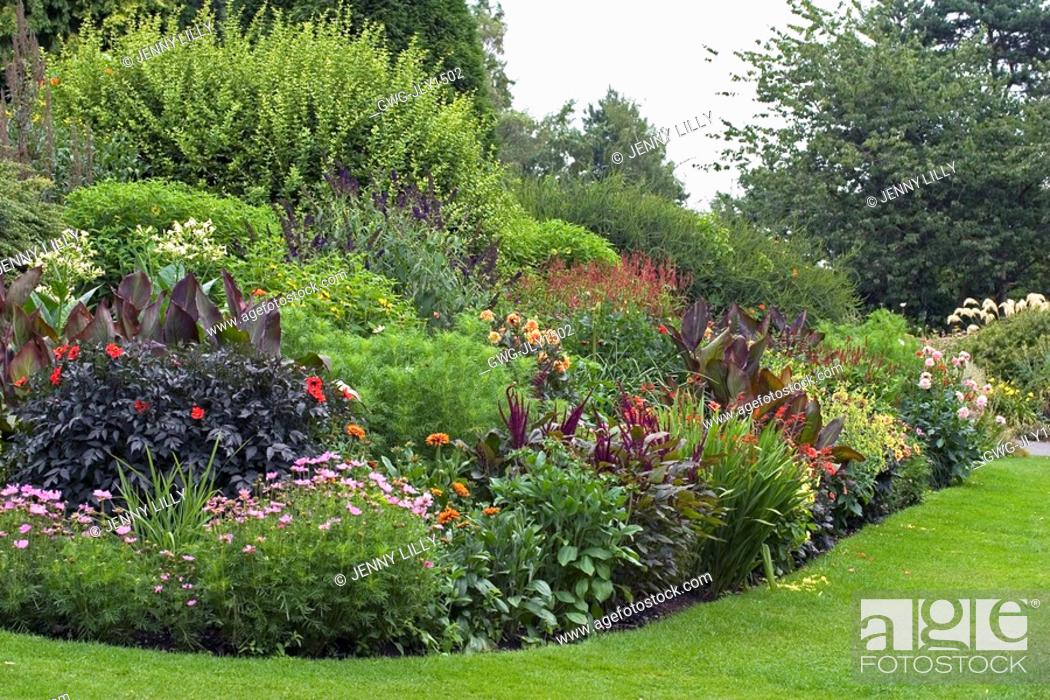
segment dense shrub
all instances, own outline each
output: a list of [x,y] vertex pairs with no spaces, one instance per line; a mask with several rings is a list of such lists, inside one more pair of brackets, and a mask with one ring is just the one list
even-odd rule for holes
[[[22,423],[4,456],[15,480],[60,490],[71,502],[86,503],[94,490],[117,491],[117,457],[145,473],[147,447],[163,465],[177,454],[190,469],[197,470],[208,464],[214,440],[218,442],[216,485],[231,492],[246,487],[267,470],[285,474],[297,452],[310,448],[320,431],[330,429],[329,418],[341,411],[341,398],[322,403],[308,394],[303,371],[286,366],[273,359],[257,359],[226,348],[208,352],[176,351],[160,356],[141,344],[121,348],[110,344],[105,351],[85,346],[72,361],[68,357],[53,370],[50,383],[40,376],[30,379],[28,393],[12,410]],[[143,479],[134,475],[132,482],[144,486]]]
[[623,184],[616,176],[593,182],[553,178],[520,180],[515,192],[525,209],[537,219],[558,218],[577,224],[608,238],[621,251],[640,250],[653,257],[670,259],[681,272],[692,276],[692,295],[703,295],[720,308],[735,302],[750,306],[772,302],[791,315],[805,309],[817,318],[841,320],[849,315],[857,304],[850,282],[841,272],[816,266],[818,258],[802,240],[774,240],[737,219],[724,219],[713,214],[702,216],[662,198]]
[[285,352],[294,357],[311,351],[331,356],[334,374],[358,390],[369,419],[371,436],[379,448],[384,450],[409,439],[419,444],[431,433],[443,433],[471,442],[473,436],[498,422],[498,402],[508,382],[504,368],[489,369],[487,362],[491,351],[484,342],[453,332],[445,332],[429,337],[422,331],[407,329],[387,329],[368,338],[355,337],[336,330],[327,322],[311,319],[296,320],[290,317],[285,321]]
[[[65,521],[58,493],[11,485],[1,492],[14,506],[0,512],[0,611],[4,626],[103,642],[254,655],[283,653],[316,656],[374,654],[423,649],[437,645],[426,631],[431,625],[428,613],[437,603],[439,576],[434,564],[437,542],[428,536],[426,518],[430,499],[403,482],[391,483],[361,462],[342,463],[330,454],[296,461],[296,482],[273,482],[257,497],[245,492],[233,500],[217,497],[207,505],[209,521],[194,540],[171,552],[162,545],[138,540],[124,528],[95,537],[82,537],[96,512],[87,506]],[[391,562],[377,571],[363,566],[386,554]],[[408,551],[409,545],[428,548],[422,557]]]
[[60,206],[48,201],[47,194],[51,184],[48,180],[24,173],[19,165],[0,158],[0,231],[4,232],[0,238],[0,259],[37,248],[51,239],[60,237],[63,226],[61,220],[62,210]]
[[921,503],[929,489],[932,467],[930,460],[925,454],[914,454],[909,458],[891,466],[892,473],[889,492],[882,496],[887,512],[894,512]]
[[999,320],[986,326],[962,341],[960,345],[971,353],[975,364],[1002,379],[1010,382],[1025,392],[1031,392],[1041,399],[1044,409],[1050,414],[1050,311],[1025,311]]
[[[921,346],[919,339],[909,334],[907,320],[902,316],[880,309],[872,312],[861,324],[841,324],[823,323],[818,326],[824,336],[822,348],[810,354],[809,359],[814,360],[818,356],[839,358],[844,368],[844,379],[851,389],[875,393],[880,400],[888,404],[895,404],[906,384],[914,381],[909,368],[914,364],[914,354]],[[827,349],[834,351],[828,355]]]
[[365,31],[353,39],[348,15],[339,19],[303,25],[278,20],[262,32],[243,32],[231,21],[216,27],[223,40],[207,34],[188,45],[124,69],[116,57],[135,55],[141,47],[156,43],[168,31],[155,19],[115,40],[112,52],[102,52],[98,35],[85,30],[52,69],[62,82],[54,97],[58,119],[73,115],[90,123],[94,133],[125,138],[152,175],[247,198],[262,204],[276,196],[296,197],[340,162],[362,183],[373,173],[394,171],[418,183],[431,173],[441,196],[458,189],[456,204],[448,213],[450,220],[488,224],[495,233],[510,201],[501,189],[499,169],[485,156],[471,99],[439,87],[375,116],[378,101],[432,77],[420,49],[412,48],[399,55],[394,65],[377,31]]
[[[131,183],[106,182],[76,190],[67,196],[65,219],[72,227],[88,231],[98,252],[96,261],[106,272],[107,281],[113,282],[134,267],[136,258],[145,252],[145,240],[133,233],[137,227],[151,228],[158,233],[170,230],[174,222],[183,223],[191,219],[201,222],[210,221],[214,228],[213,239],[216,244],[227,246],[228,252],[235,252],[238,245],[247,243],[252,237],[252,232],[262,240],[272,240],[279,230],[277,217],[266,207],[253,207],[233,198],[215,196],[179,183],[151,180]],[[201,274],[207,271],[190,269]]]
[[553,258],[571,265],[596,261],[608,266],[617,264],[619,258],[608,241],[582,227],[556,219],[538,222],[528,217],[523,217],[508,228],[500,243],[500,260],[510,270],[539,267]]

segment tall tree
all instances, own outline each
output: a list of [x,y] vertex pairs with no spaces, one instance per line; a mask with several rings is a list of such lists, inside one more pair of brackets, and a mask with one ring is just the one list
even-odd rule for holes
[[506,62],[504,58],[504,39],[506,32],[503,9],[498,0],[493,4],[488,0],[476,0],[470,8],[478,26],[478,31],[484,54],[484,62],[492,104],[496,110],[509,110],[513,102],[510,88],[514,83],[506,74]]
[[898,0],[896,13],[906,31],[916,34],[924,44],[942,50],[952,50],[967,42],[975,42],[985,50],[990,71],[996,76],[1004,79],[1008,87],[1016,88],[1033,97],[1050,96],[1050,5],[1043,0]]
[[[774,122],[728,127],[724,135],[732,144],[722,156],[740,167],[746,195],[738,204],[750,217],[786,236],[802,228],[822,241],[829,259],[852,257],[861,295],[870,306],[904,304],[914,317],[939,321],[966,296],[1005,296],[1008,292],[1050,289],[1046,245],[1050,214],[1050,169],[1047,148],[1050,138],[1050,104],[1045,100],[1022,100],[1007,89],[1007,80],[989,70],[982,47],[967,42],[950,51],[932,48],[894,29],[893,14],[900,7],[890,0],[839,16],[820,9],[807,0],[790,0],[799,22],[774,34],[759,50],[738,53],[750,68],[737,79],[753,81]],[[910,184],[906,192],[886,189]]]

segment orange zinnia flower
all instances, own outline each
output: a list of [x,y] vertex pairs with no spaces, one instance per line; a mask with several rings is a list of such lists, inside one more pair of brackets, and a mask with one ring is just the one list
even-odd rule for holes
[[460,518],[460,512],[450,507],[446,507],[438,516],[438,523],[443,525],[450,521],[456,520]]
[[350,423],[345,426],[345,432],[350,436],[362,441],[366,435],[366,431],[360,426],[356,424]]
[[460,496],[466,498],[470,496],[470,492],[468,488],[462,483],[457,481],[451,484],[451,488]]
[[105,346],[105,351],[112,359],[116,359],[123,355],[125,351],[117,345],[113,343],[110,343]]
[[425,443],[429,446],[440,446],[449,444],[450,438],[448,434],[442,433],[432,433],[425,438]]
[[495,515],[499,513],[501,509],[497,507],[487,507],[483,509],[483,514],[490,517]]

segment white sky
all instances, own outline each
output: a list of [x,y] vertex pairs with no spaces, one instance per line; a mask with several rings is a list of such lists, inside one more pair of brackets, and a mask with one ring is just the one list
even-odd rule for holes
[[[691,207],[703,209],[718,191],[738,193],[735,171],[709,172],[690,167],[694,164],[715,161],[721,143],[705,136],[718,130],[720,116],[741,124],[760,111],[750,84],[730,82],[730,73],[744,68],[732,52],[756,48],[755,40],[771,37],[770,26],[785,26],[792,18],[785,0],[648,0],[644,3],[614,0],[502,0],[507,30],[504,49],[515,107],[537,118],[557,110],[566,100],[575,99],[578,119],[583,107],[600,99],[610,85],[639,104],[643,116],[656,127],[672,130],[667,147],[668,157],[677,164],[676,174],[685,184]],[[710,111],[713,126],[678,138],[674,126]],[[715,96],[720,91],[738,92],[735,97]],[[715,57],[703,49],[706,44],[720,53]],[[827,9],[836,5],[831,1],[818,3]]]

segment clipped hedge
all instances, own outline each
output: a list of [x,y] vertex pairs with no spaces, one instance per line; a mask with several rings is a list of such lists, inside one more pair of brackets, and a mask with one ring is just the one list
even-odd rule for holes
[[1050,413],[1050,311],[1033,311],[1021,312],[994,322],[966,338],[960,345],[972,354],[975,364],[999,377],[1012,383],[1026,392],[1031,392],[1041,399],[1045,409]]

